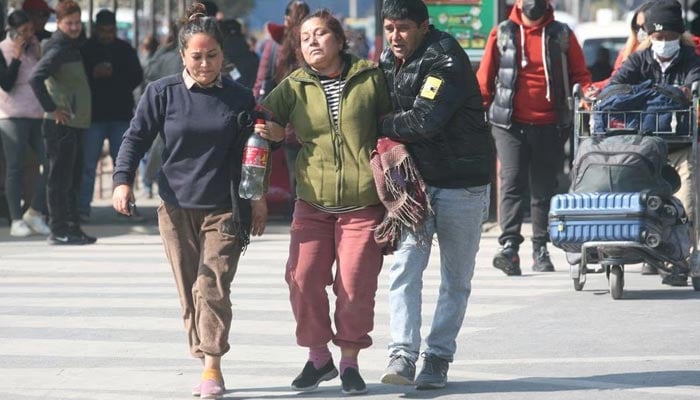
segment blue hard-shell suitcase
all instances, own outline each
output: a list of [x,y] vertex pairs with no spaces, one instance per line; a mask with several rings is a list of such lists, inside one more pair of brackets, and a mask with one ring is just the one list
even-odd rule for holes
[[555,195],[551,201],[549,216],[549,234],[551,242],[556,246],[568,252],[580,252],[582,243],[593,241],[629,241],[657,245],[661,232],[654,214],[650,209],[658,209],[661,198],[642,193],[572,193]]

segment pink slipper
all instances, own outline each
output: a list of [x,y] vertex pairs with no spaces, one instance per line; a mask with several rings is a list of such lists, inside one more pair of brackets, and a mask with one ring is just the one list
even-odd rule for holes
[[223,395],[225,390],[222,383],[214,379],[206,379],[201,382],[199,387],[200,391],[200,398],[203,399],[211,399],[209,400],[220,399]]

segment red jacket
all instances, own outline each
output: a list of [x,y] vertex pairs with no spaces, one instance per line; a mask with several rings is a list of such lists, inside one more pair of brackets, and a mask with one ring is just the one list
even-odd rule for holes
[[[511,12],[509,19],[521,27],[516,41],[518,65],[513,102],[513,109],[512,120],[516,122],[535,124],[553,124],[557,122],[553,99],[547,100],[547,82],[543,60],[542,37],[544,27],[554,20],[553,10],[549,8],[544,18],[538,25],[529,27],[524,25],[521,18],[521,10],[515,6]],[[500,55],[496,42],[498,27],[495,27],[490,33],[482,60],[477,75],[485,107],[491,103],[494,95]],[[568,64],[570,85],[577,83],[582,84],[584,91],[591,83],[591,76],[587,68],[583,53],[575,36],[572,31],[569,36]],[[520,63],[526,60],[525,67]],[[524,34],[524,40],[519,36]]]

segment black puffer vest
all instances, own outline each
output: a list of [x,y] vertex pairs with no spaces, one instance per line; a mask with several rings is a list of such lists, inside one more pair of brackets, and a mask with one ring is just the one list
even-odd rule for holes
[[[515,92],[518,64],[518,51],[517,46],[519,25],[509,19],[500,23],[498,27],[497,45],[500,55],[500,60],[494,99],[489,109],[489,119],[492,124],[508,130],[512,125],[513,99]],[[555,108],[559,127],[565,128],[571,126],[573,107],[569,89],[568,68],[565,77],[563,62],[567,62],[564,58],[569,46],[569,29],[567,25],[556,21],[553,21],[545,26],[546,39],[545,43],[546,51],[545,67],[550,77],[551,101]]]

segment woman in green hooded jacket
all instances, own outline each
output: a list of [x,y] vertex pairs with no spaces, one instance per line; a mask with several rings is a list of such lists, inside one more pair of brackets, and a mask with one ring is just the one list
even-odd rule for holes
[[[320,382],[334,378],[338,375],[327,343],[331,341],[341,349],[340,370],[343,394],[357,394],[366,392],[366,386],[359,372],[357,356],[360,350],[372,344],[369,332],[373,329],[374,303],[378,275],[383,262],[381,250],[374,239],[374,228],[382,221],[385,211],[378,198],[369,163],[370,155],[376,144],[379,118],[392,110],[385,80],[381,71],[372,63],[347,54],[345,36],[340,22],[325,9],[307,17],[300,27],[301,49],[305,65],[288,76],[262,102],[272,116],[272,122],[256,125],[256,131],[265,137],[278,142],[284,139],[284,127],[288,122],[293,125],[302,147],[296,161],[297,196],[291,229],[290,253],[286,269],[286,280],[289,286],[291,304],[297,323],[296,333],[298,345],[309,348],[309,358],[301,373],[292,383],[293,390],[306,391],[315,389]],[[336,331],[331,328],[329,300],[325,290],[331,284],[337,298],[334,317]]]

